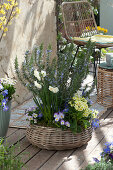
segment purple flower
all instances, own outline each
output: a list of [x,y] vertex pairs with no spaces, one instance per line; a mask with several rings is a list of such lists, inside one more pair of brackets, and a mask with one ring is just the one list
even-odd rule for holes
[[57,122],[59,121],[59,117],[57,116],[55,119],[56,123]]
[[37,50],[37,55],[38,55],[42,52],[40,50]]
[[6,96],[8,94],[8,90],[6,88],[2,93],[3,96]]
[[42,113],[39,113],[38,117],[40,118],[44,115]]
[[66,108],[62,111],[64,112],[68,112],[69,110],[70,109]]
[[54,118],[58,117],[58,113],[54,113]]
[[110,147],[108,145],[107,147],[103,149],[104,153],[107,153],[105,154],[110,153]]
[[99,127],[99,119],[97,119],[95,118],[92,122],[92,126],[94,129],[98,127]]
[[3,109],[3,111],[6,111],[10,108],[8,106],[4,106]]
[[28,55],[30,51],[28,49],[25,53],[25,55]]
[[59,118],[62,119],[64,118],[64,116],[63,112],[59,112]]
[[6,102],[8,101],[8,97],[5,98]]
[[6,104],[6,100],[4,98],[2,101],[2,106],[5,106]]
[[103,145],[108,146],[109,146],[113,145],[113,142],[107,142]]
[[110,153],[109,155],[111,158],[112,160],[113,158],[113,153]]
[[62,119],[60,123],[62,124],[60,125],[62,125],[66,124],[65,123],[64,119],[63,121]]
[[90,99],[88,102],[91,106],[93,103]]
[[3,88],[2,84],[0,84],[0,90],[4,89]]
[[93,160],[97,163],[101,162],[97,159],[98,158],[93,157]]
[[65,125],[68,127],[70,127],[70,123],[68,122],[69,121],[65,122]]
[[51,50],[46,50],[46,54],[51,53],[53,51]]

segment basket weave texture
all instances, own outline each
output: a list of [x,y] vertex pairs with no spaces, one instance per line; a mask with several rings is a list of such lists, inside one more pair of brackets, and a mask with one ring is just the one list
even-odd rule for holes
[[102,105],[106,107],[113,107],[113,69],[109,70],[110,69],[104,69],[99,67],[98,69],[97,82],[97,102]]
[[75,134],[75,135],[69,130],[62,131],[60,128],[56,128],[46,127],[34,125],[30,125],[27,129],[26,132],[26,136],[29,141],[34,145],[39,147],[40,148],[50,150],[64,150],[76,148],[81,146],[85,144],[91,139],[92,135],[92,128],[90,127],[86,129],[80,133]]

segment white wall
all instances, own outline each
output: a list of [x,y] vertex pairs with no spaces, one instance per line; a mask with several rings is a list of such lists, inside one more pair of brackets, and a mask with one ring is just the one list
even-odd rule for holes
[[[20,104],[27,99],[31,97],[31,95],[21,84],[18,80],[15,73],[14,66],[14,60],[17,55],[20,66],[23,60],[25,51],[29,49],[31,50],[34,45],[35,44],[39,45],[44,42],[44,44],[45,49],[50,43],[52,46],[52,56],[55,57],[56,55],[56,47],[57,43],[56,38],[56,27],[55,6],[55,1],[53,0],[18,0],[19,6],[21,10],[21,12],[19,16],[13,23],[9,28],[8,34],[7,35],[0,43],[0,77],[6,77],[7,75],[12,78],[16,78],[18,82],[17,82],[15,99],[13,103],[13,106]],[[19,97],[16,96],[17,95],[19,95]]]

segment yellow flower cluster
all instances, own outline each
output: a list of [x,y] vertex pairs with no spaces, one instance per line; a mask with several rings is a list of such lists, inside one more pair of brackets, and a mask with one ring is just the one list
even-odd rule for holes
[[95,27],[88,27],[90,26],[86,27],[86,30],[95,30]]
[[2,37],[6,35],[6,33],[8,30],[8,25],[11,25],[11,22],[13,18],[17,17],[20,12],[20,9],[18,7],[18,2],[15,0],[6,0],[3,4],[2,0],[0,3],[0,42],[2,38]]
[[[102,28],[99,26],[97,26],[97,30],[101,32],[107,33],[109,31],[106,29]],[[86,30],[91,30],[89,31],[95,30],[95,27],[91,27],[90,26],[86,27]]]
[[99,26],[97,26],[98,31],[103,31],[101,32],[107,33],[109,31],[106,29],[102,28]]
[[69,102],[70,106],[73,107],[78,111],[83,111],[83,115],[84,117],[88,117],[90,113],[91,115],[92,112],[88,107],[87,101],[84,97],[78,96],[77,92],[72,99],[73,100]]

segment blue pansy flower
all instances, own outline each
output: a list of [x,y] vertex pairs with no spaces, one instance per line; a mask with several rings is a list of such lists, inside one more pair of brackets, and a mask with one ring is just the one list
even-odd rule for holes
[[66,108],[62,111],[64,112],[68,112],[69,110],[69,108]]
[[5,99],[3,99],[2,102],[2,106],[5,106],[6,104],[7,103]]
[[7,111],[9,108],[9,107],[5,105],[3,108],[3,111]]
[[110,147],[108,145],[107,147],[103,149],[104,153],[107,153],[105,154],[110,153]]
[[8,90],[6,88],[2,93],[3,96],[6,96],[8,94]]

